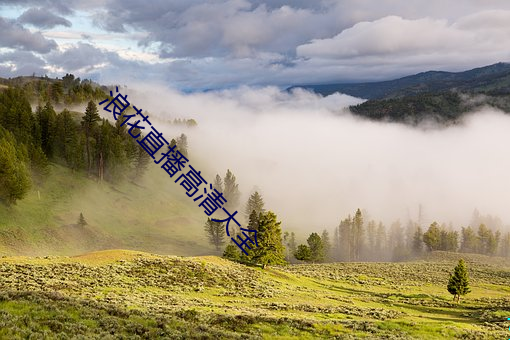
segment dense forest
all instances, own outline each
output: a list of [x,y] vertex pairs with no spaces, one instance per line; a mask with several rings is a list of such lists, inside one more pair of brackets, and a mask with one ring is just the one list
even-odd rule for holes
[[[127,179],[135,182],[147,168],[150,158],[129,134],[126,127],[122,125],[122,117],[113,124],[106,119],[100,119],[96,102],[106,98],[105,88],[86,80],[75,79],[73,75],[68,74],[61,79],[22,77],[2,81],[10,86],[3,87],[0,93],[0,139],[2,174],[0,178],[0,200],[5,204],[10,205],[23,198],[33,181],[43,181],[51,162],[58,163],[74,170],[84,172],[90,177],[113,182]],[[63,107],[89,101],[84,113],[71,111],[66,108],[57,113],[55,107],[62,103]],[[170,142],[178,148],[187,155],[187,137],[183,134]],[[197,124],[193,121],[184,121],[189,127]],[[38,103],[33,113],[31,103]]]

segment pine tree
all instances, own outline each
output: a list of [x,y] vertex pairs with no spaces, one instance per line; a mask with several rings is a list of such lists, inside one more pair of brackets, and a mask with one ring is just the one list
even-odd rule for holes
[[352,243],[353,257],[356,261],[360,259],[360,255],[363,244],[363,236],[364,232],[363,227],[363,217],[360,209],[358,208],[353,219],[352,226]]
[[450,275],[447,287],[448,292],[454,296],[453,299],[457,299],[457,302],[460,302],[460,296],[465,295],[470,292],[469,285],[469,281],[468,276],[467,267],[463,259],[460,259],[457,266],[455,267],[453,275],[451,273]]
[[238,187],[238,184],[236,184],[236,178],[234,174],[228,169],[224,179],[224,189],[223,194],[227,201],[224,206],[228,211],[232,213],[238,207],[240,194]]
[[421,227],[422,226],[418,226],[413,236],[413,241],[412,246],[414,254],[418,255],[421,254],[421,253],[423,249],[423,233]]
[[90,172],[92,167],[92,163],[90,147],[90,138],[92,134],[93,130],[97,123],[100,119],[96,105],[93,101],[89,101],[84,115],[82,119],[82,126],[84,130],[86,138],[86,143],[87,165],[87,169],[90,174]]
[[338,228],[339,229],[340,243],[340,260],[345,261],[353,261],[352,254],[352,219],[350,215],[346,219],[342,220]]
[[223,182],[220,175],[219,177],[218,173],[215,178],[214,185],[213,183],[213,188],[216,189],[219,193],[223,193],[224,189],[223,186]]
[[432,251],[440,249],[441,237],[441,231],[437,222],[433,222],[423,236],[423,240],[426,245],[428,249]]
[[225,242],[225,235],[226,235],[223,223],[212,221],[209,217],[204,227],[204,228],[210,244],[214,245],[217,251],[219,251],[221,247]]
[[324,259],[325,255],[323,242],[320,236],[316,233],[311,233],[307,240],[307,241],[311,254],[311,258],[309,259],[313,262],[322,262]]
[[311,261],[312,255],[310,248],[306,245],[302,244],[298,246],[296,251],[294,252],[294,256],[297,260],[304,261],[308,262]]
[[264,269],[266,265],[279,264],[285,264],[284,247],[282,243],[281,222],[277,222],[277,217],[273,212],[269,211],[264,213],[259,214],[259,229],[257,234],[258,246],[253,249],[253,261],[262,265]]
[[176,143],[177,150],[179,150],[184,157],[188,158],[188,143],[187,136],[183,133],[177,138]]
[[477,252],[477,249],[479,249],[479,241],[474,230],[469,226],[466,228],[461,228],[462,242],[460,251],[466,253],[473,253]]
[[329,262],[332,258],[331,250],[332,251],[331,243],[329,235],[329,232],[325,229],[324,229],[321,236],[322,243],[323,245],[324,261]]
[[247,221],[254,210],[257,215],[265,211],[264,206],[264,202],[261,195],[256,191],[252,194],[251,194],[246,204],[245,211],[245,215],[247,219]]
[[240,252],[239,248],[235,245],[231,243],[229,243],[226,247],[223,254],[223,258],[225,258],[229,260],[239,262],[240,258]]
[[78,221],[78,225],[83,227],[84,226],[88,225],[88,224],[85,219],[82,213],[80,213]]
[[27,149],[17,144],[13,136],[8,131],[4,131],[0,127],[0,201],[2,201],[7,205],[15,204],[17,200],[22,199],[26,194],[31,186],[31,178],[26,164],[27,158],[23,155]]

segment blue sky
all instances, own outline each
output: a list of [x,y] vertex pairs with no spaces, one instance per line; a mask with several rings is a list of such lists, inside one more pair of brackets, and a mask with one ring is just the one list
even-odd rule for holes
[[11,77],[34,74],[60,78],[67,72],[104,83],[152,81],[183,90],[215,89],[248,85],[269,85],[286,86],[296,84],[383,80],[428,70],[457,71],[510,60],[510,2],[497,0],[448,2],[436,0],[424,1],[408,0],[294,1],[218,0],[214,1],[182,0],[167,1],[111,0],[68,1],[0,0],[0,77]]

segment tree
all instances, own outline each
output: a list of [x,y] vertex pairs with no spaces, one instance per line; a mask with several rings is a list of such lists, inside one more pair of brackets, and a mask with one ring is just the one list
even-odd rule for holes
[[183,156],[187,158],[188,156],[188,145],[187,136],[183,133],[177,138],[176,142],[176,146]]
[[217,251],[219,251],[221,246],[225,243],[225,232],[223,223],[219,222],[212,221],[209,217],[204,227],[204,228],[210,244],[214,245]]
[[457,302],[460,302],[460,296],[465,295],[470,292],[469,285],[469,281],[468,276],[467,267],[463,259],[460,259],[457,266],[455,267],[453,275],[451,273],[450,275],[447,287],[448,292],[454,296],[453,299],[457,299]]
[[360,209],[358,208],[353,219],[352,224],[352,230],[353,248],[352,246],[353,254],[353,259],[357,261],[360,259],[361,248],[363,247],[363,236],[364,232],[363,227],[363,217]]
[[332,258],[331,254],[332,248],[330,239],[328,231],[325,228],[322,233],[321,238],[323,246],[324,260],[326,261],[330,261]]
[[87,165],[87,169],[89,173],[92,167],[92,162],[90,150],[90,137],[97,123],[100,119],[96,105],[93,101],[89,101],[84,115],[82,119],[82,126],[84,130],[86,138],[86,143]]
[[264,202],[261,195],[260,195],[258,191],[256,191],[252,194],[251,194],[246,204],[245,211],[245,215],[248,220],[254,210],[257,215],[265,211],[264,206]]
[[433,222],[423,236],[423,240],[426,245],[430,251],[438,250],[440,248],[441,236],[441,231],[437,222]]
[[460,251],[466,253],[476,253],[479,247],[479,242],[475,232],[469,225],[467,228],[462,227],[461,232],[462,238],[462,242],[461,246]]
[[297,245],[296,244],[295,233],[293,232],[290,233],[286,231],[283,237],[283,241],[285,246],[286,254],[286,259],[289,263],[291,261],[291,257],[295,255]]
[[213,188],[217,190],[218,192],[223,193],[224,188],[223,187],[223,182],[220,175],[219,177],[218,173],[215,178],[214,185],[213,183]]
[[302,244],[298,246],[296,251],[294,252],[294,256],[297,260],[309,262],[310,261],[312,256],[310,248],[306,245]]
[[226,247],[223,254],[223,257],[229,260],[238,262],[240,258],[240,252],[237,246],[231,243],[226,246]]
[[421,227],[422,226],[418,226],[413,236],[413,240],[412,247],[414,254],[418,255],[421,254],[421,253],[423,249],[423,233]]
[[8,205],[15,204],[17,200],[22,199],[31,187],[31,183],[30,174],[26,165],[26,156],[23,155],[23,148],[26,153],[26,148],[17,145],[13,136],[7,131],[0,131],[0,200]]
[[307,240],[307,241],[311,254],[310,260],[313,262],[322,262],[324,259],[325,255],[323,242],[320,236],[316,233],[311,233]]
[[89,225],[88,224],[85,219],[82,213],[80,212],[79,218],[78,221],[78,225],[82,227],[87,226],[85,225]]
[[263,269],[266,265],[279,264],[285,264],[284,247],[282,243],[281,222],[277,221],[277,217],[273,212],[269,211],[259,214],[259,229],[257,234],[258,246],[253,249],[253,261],[262,265]]
[[353,259],[351,250],[352,246],[352,227],[351,229],[352,224],[352,220],[350,214],[347,218],[341,221],[338,228],[339,230],[340,246],[340,250],[339,259],[343,261],[350,261]]
[[225,208],[230,211],[234,210],[238,207],[240,194],[238,187],[238,184],[236,184],[236,178],[234,174],[228,169],[224,179],[224,196],[228,202],[225,204]]

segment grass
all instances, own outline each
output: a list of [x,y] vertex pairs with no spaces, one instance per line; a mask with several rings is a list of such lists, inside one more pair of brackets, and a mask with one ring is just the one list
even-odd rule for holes
[[[35,184],[26,197],[15,205],[10,207],[0,205],[0,254],[36,255],[74,255],[97,250],[114,248],[133,249],[169,254],[179,254],[186,255],[214,253],[213,248],[208,244],[203,231],[203,225],[207,216],[185,194],[181,187],[171,181],[166,174],[156,166],[150,168],[140,185],[126,181],[114,184],[88,179],[85,174],[78,174],[69,169],[52,163],[50,173],[41,185]],[[89,225],[82,227],[76,225],[80,212],[84,215]]]
[[485,257],[465,255],[470,273],[472,292],[456,305],[446,289],[447,273],[456,265],[456,255],[442,253],[434,260],[404,263],[358,263],[314,264],[271,267],[266,270],[244,266],[213,256],[184,258],[121,250],[108,250],[70,257],[5,257],[0,259],[0,338],[23,338],[33,334],[46,338],[75,336],[85,338],[200,338],[296,339],[329,338],[400,338],[439,339],[443,338],[502,339],[510,335],[506,318],[510,316],[510,298],[505,287],[510,286],[510,264],[501,259],[496,260]]

